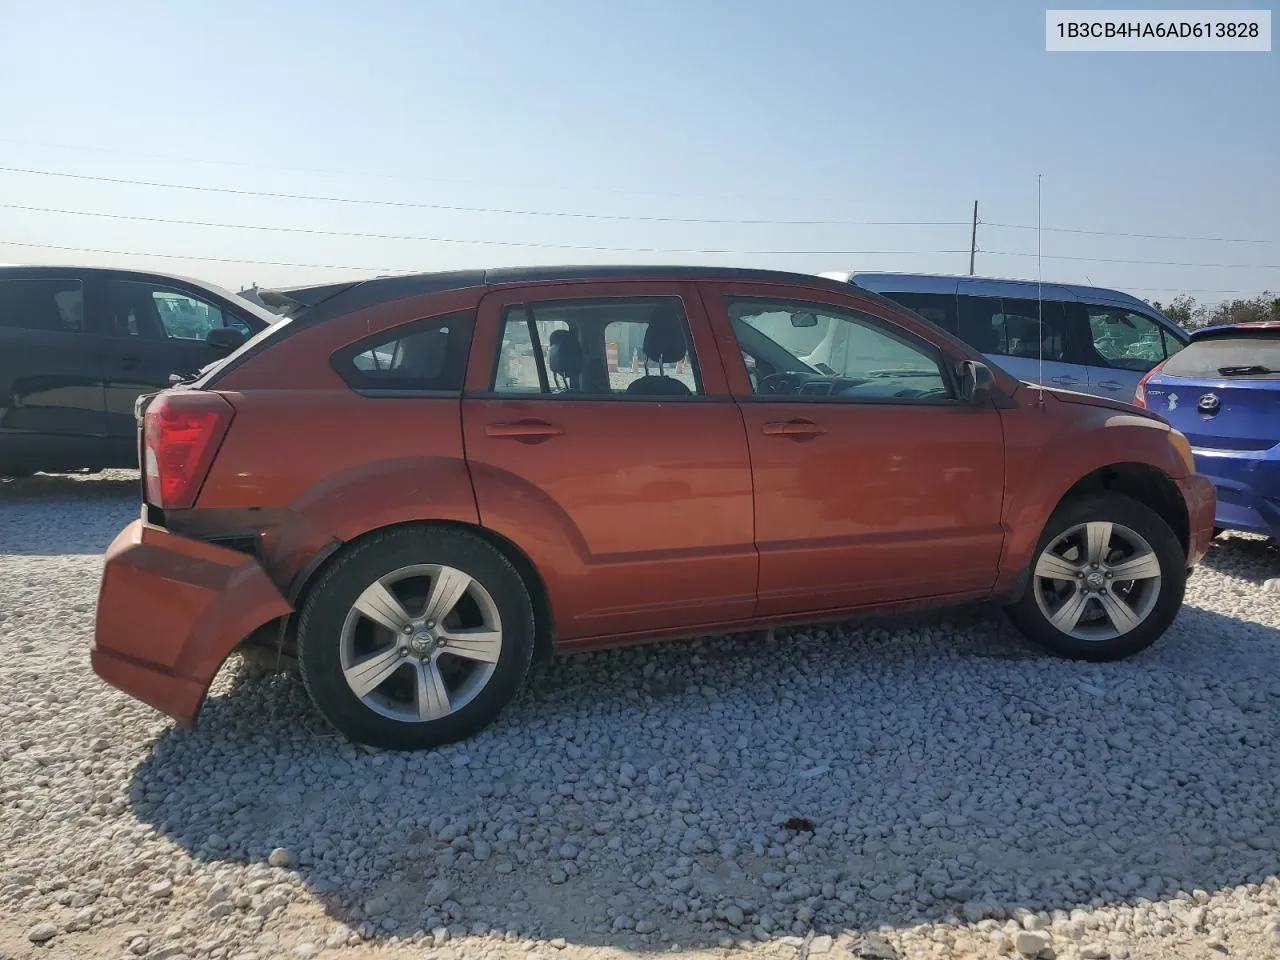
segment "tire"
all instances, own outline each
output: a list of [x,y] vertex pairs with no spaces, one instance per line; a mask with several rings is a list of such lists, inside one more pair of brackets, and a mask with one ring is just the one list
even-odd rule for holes
[[[1115,493],[1075,497],[1061,504],[1049,520],[1033,554],[1030,580],[1021,597],[1005,609],[1013,622],[1028,639],[1062,657],[1090,661],[1112,661],[1129,657],[1149,647],[1166,631],[1180,609],[1185,591],[1187,568],[1185,553],[1172,529],[1159,515],[1137,501]],[[1107,528],[1111,551],[1095,571],[1086,555],[1091,531],[1085,524],[1108,523],[1111,528],[1093,527],[1095,541],[1101,541],[1101,531]],[[1143,574],[1134,580],[1107,574],[1112,570]],[[1074,628],[1062,629],[1059,624],[1070,623],[1079,609],[1079,618]],[[1037,573],[1048,569],[1062,576],[1041,578]],[[1158,578],[1150,576],[1153,564],[1158,564]],[[1055,614],[1061,617],[1058,624],[1049,618]]]
[[[318,710],[332,726],[352,740],[375,747],[399,750],[419,750],[467,739],[493,722],[523,684],[534,649],[535,623],[530,597],[517,571],[502,554],[476,535],[459,529],[414,525],[371,534],[339,553],[325,569],[302,605],[297,634],[297,658],[303,682]],[[430,621],[432,597],[443,597],[436,609],[445,610],[438,624]],[[386,592],[399,607],[386,605]]]

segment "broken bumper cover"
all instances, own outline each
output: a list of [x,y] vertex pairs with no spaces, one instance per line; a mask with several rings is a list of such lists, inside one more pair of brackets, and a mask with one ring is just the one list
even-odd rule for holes
[[1214,484],[1209,478],[1199,474],[1194,474],[1176,481],[1187,508],[1189,521],[1188,566],[1193,568],[1201,561],[1209,549],[1212,542],[1217,500]]
[[90,664],[102,680],[189,726],[193,726],[209,686],[226,657],[253,631],[293,609],[252,556],[177,535],[138,519],[123,529],[106,551]]

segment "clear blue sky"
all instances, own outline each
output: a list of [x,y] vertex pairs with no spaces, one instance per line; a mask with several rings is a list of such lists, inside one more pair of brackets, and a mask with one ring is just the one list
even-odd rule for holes
[[[1244,268],[1182,267],[1045,259],[1044,278],[1116,286],[1155,300],[1183,291],[1280,290],[1280,54],[1049,54],[1044,51],[1044,5],[1027,3],[656,0],[628,4],[595,0],[367,0],[361,3],[0,2],[0,166],[247,190],[492,208],[697,219],[959,221],[939,227],[693,223],[551,217],[236,196],[0,171],[0,204],[222,223],[446,238],[453,244],[140,222],[0,208],[0,240],[122,251],[116,255],[0,245],[0,262],[92,262],[166,269],[233,285],[307,282],[360,272],[151,257],[139,253],[401,270],[548,262],[683,262],[772,266],[809,272],[849,268],[965,272],[967,251],[972,200],[985,221],[1035,225],[1037,172],[1043,174],[1045,226],[1267,240],[1248,244],[1043,234],[1045,255],[1248,265]],[[979,274],[1034,278],[1036,269],[1035,253],[1034,231],[979,227]],[[490,245],[474,241],[748,251],[869,251],[855,254],[613,252]]]

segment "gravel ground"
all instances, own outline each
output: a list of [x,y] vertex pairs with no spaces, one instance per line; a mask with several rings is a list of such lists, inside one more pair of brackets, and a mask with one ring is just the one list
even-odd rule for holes
[[1280,552],[1260,540],[1226,537],[1191,581],[1187,608],[1157,647],[1135,660],[1106,666],[1068,663],[1031,652],[997,615],[979,610],[575,656],[549,665],[495,726],[471,742],[428,754],[400,755],[355,748],[329,732],[292,676],[256,677],[230,662],[193,733],[97,682],[86,662],[102,548],[136,512],[136,475],[97,478],[39,477],[0,485],[0,958],[250,958],[362,956],[564,960],[668,951],[784,957],[1107,957],[1280,957],[1280,676],[1280,597],[1260,585],[1280,572]]

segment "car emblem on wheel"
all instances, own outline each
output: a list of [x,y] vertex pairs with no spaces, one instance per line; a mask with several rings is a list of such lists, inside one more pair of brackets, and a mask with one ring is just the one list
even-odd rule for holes
[[1206,393],[1200,397],[1197,405],[1199,410],[1202,414],[1211,415],[1217,413],[1220,407],[1220,399],[1213,393]]

